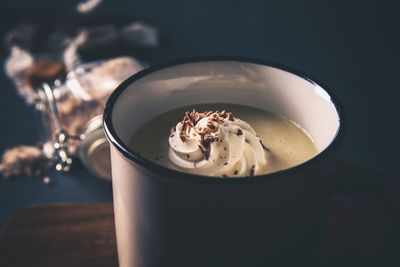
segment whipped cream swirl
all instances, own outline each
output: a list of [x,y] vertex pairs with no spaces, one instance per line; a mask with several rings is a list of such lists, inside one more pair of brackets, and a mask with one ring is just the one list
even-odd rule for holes
[[184,118],[171,131],[169,138],[169,160],[180,169],[186,172],[210,176],[232,177],[249,176],[265,173],[265,168],[268,162],[269,149],[265,147],[252,127],[244,121],[234,117],[231,112],[216,112],[208,111],[200,113],[194,110],[191,112],[186,112]]

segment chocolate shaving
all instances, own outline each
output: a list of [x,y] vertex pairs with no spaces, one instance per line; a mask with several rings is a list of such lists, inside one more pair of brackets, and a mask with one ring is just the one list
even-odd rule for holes
[[204,148],[200,145],[198,145],[198,146],[200,150],[203,155],[205,154],[205,148]]
[[210,149],[207,149],[205,155],[205,160],[209,160],[210,154]]
[[249,176],[254,176],[255,170],[255,165],[253,165],[250,170]]
[[207,125],[211,130],[217,129],[216,128],[216,126],[214,124],[210,123]]
[[190,155],[188,154],[186,154],[187,159],[190,159]]
[[183,132],[180,132],[179,136],[180,134],[180,137],[181,141],[184,142],[186,141],[186,136],[185,132],[181,131]]
[[220,175],[224,178],[225,178],[229,177],[225,174]]
[[202,116],[194,110],[193,109],[194,115],[194,123],[195,125],[204,117]]
[[181,132],[184,132],[185,131],[187,127],[187,123],[183,122],[182,121],[182,125]]
[[234,118],[231,112],[227,112],[227,116],[228,120],[233,121],[234,121]]
[[270,149],[265,146],[261,140],[260,139],[260,143],[264,150],[268,151],[269,153],[270,151]]
[[218,122],[222,121],[221,120],[221,118],[218,114],[214,114],[213,117],[213,121]]
[[234,175],[237,175],[238,174],[238,170],[235,170],[234,173]]
[[185,116],[183,122],[187,124],[192,127],[194,127],[195,123],[195,122],[194,118],[195,114],[194,112],[190,113],[189,112],[185,112]]
[[224,166],[229,164],[227,163],[229,162],[226,162],[225,161]]
[[238,129],[236,135],[238,136],[243,135],[243,133],[241,129]]

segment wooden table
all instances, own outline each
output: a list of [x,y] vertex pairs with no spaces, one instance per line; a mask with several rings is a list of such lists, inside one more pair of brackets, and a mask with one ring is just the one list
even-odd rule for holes
[[[21,211],[11,218],[0,241],[0,267],[26,267],[30,266],[51,267],[109,267],[118,266],[114,224],[113,208],[111,203],[103,204],[51,204],[32,206]],[[337,204],[331,207],[328,220],[328,226],[326,240],[326,256],[327,266],[343,266],[343,262],[352,262],[354,266],[358,266],[362,263],[379,262],[381,257],[388,258],[378,253],[389,251],[383,242],[387,236],[392,236],[392,232],[387,233],[387,228],[373,211],[373,205],[365,204]]]
[[113,211],[112,204],[57,204],[33,206],[23,210],[10,219],[0,242],[0,267],[6,267],[32,266],[50,267],[107,267],[118,266]]

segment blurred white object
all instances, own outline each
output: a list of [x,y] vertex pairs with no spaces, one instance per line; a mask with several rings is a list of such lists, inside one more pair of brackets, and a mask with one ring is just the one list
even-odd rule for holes
[[122,37],[127,41],[135,45],[139,46],[155,48],[159,45],[159,34],[158,30],[154,27],[145,23],[141,22],[134,22],[127,25],[122,28],[121,33]]
[[32,66],[34,60],[33,59],[32,55],[26,50],[20,48],[16,46],[15,46],[11,48],[11,52],[5,64],[5,68],[7,75],[11,77],[11,78],[15,78],[22,73]]
[[29,51],[23,49],[17,46],[12,46],[10,54],[5,63],[5,71],[8,76],[13,80],[15,84],[19,94],[25,99],[28,104],[34,103],[36,95],[27,84],[25,78],[26,71],[34,64],[34,58]]
[[95,9],[102,1],[103,0],[89,0],[82,2],[78,3],[77,8],[78,12],[81,13],[88,13]]
[[130,76],[142,69],[141,63],[131,57],[125,57],[120,57],[108,60],[81,65],[68,74],[66,83],[70,89],[75,95],[79,95],[83,100],[95,99],[105,103],[105,100],[117,86]]
[[47,130],[45,140],[49,140],[43,148],[44,153],[54,160],[58,171],[69,171],[74,156],[78,156],[89,171],[98,176],[106,179],[110,179],[109,153],[109,147],[102,128],[102,113],[107,99],[113,90],[127,78],[142,69],[141,63],[130,57],[119,57],[80,65],[67,74],[65,83],[51,86],[44,84],[38,89],[40,100],[36,108],[41,111],[44,128]]
[[64,52],[63,57],[64,63],[66,67],[67,71],[70,71],[81,62],[81,60],[78,51],[79,47],[84,44],[87,40],[87,34],[85,31],[81,31],[78,35],[67,47]]

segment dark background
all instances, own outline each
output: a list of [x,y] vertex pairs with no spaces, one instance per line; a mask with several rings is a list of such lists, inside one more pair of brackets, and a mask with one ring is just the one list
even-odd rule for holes
[[[216,0],[190,1],[178,0],[116,1],[104,1],[95,13],[99,15],[104,14],[128,15],[157,26],[166,39],[159,51],[151,55],[150,63],[164,62],[171,59],[191,56],[216,54],[235,55],[267,59],[302,70],[328,85],[345,106],[345,115],[347,119],[347,134],[339,152],[339,158],[343,161],[371,168],[390,175],[399,176],[399,153],[400,149],[399,112],[399,30],[400,22],[397,6],[393,3],[381,1],[330,1],[304,0],[220,1]],[[44,185],[40,179],[0,180],[0,232],[9,216],[31,203],[85,201],[112,201],[111,183],[99,180],[78,169],[78,173],[63,175],[53,175],[54,181],[49,185]],[[1,70],[0,77],[0,152],[9,147],[22,144],[34,144],[37,140],[37,122],[31,110],[16,93],[12,84]],[[75,1],[42,1],[2,0],[0,7],[0,30],[2,34],[15,24],[31,17],[41,20],[48,18],[48,23],[75,12]],[[1,50],[0,59],[3,64],[8,51]]]

